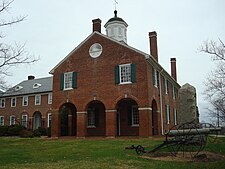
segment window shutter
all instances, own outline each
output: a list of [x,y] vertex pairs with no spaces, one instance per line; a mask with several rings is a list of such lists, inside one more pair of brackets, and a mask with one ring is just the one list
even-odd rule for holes
[[63,72],[60,76],[60,90],[63,90],[64,88],[64,74]]
[[77,72],[73,72],[72,79],[72,88],[75,89],[77,88]]
[[136,64],[131,64],[131,82],[136,82]]
[[118,65],[114,67],[115,77],[115,84],[119,84],[120,80],[119,71],[119,66]]

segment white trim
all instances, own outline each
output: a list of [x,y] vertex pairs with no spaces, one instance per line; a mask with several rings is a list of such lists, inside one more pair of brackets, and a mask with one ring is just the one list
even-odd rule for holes
[[[26,106],[28,106],[29,102],[29,96],[23,96],[22,99],[22,106]],[[27,104],[25,105],[24,102],[25,101],[25,97],[27,97]]]
[[[41,94],[37,94],[36,96],[35,94],[35,105],[41,105],[41,98]],[[40,98],[39,99],[39,103],[37,104],[36,100],[37,102],[36,97],[39,96]]]
[[117,110],[113,109],[111,110],[105,110],[106,114],[108,112],[117,112]]
[[48,104],[52,104],[52,92],[51,92],[49,93],[48,94]]
[[[27,114],[23,114],[21,120],[21,124],[25,127],[27,128],[28,126],[28,115]],[[24,119],[27,121],[23,121],[23,117],[27,117]],[[25,125],[23,125],[24,122]]]
[[82,111],[84,112],[75,112],[78,114],[87,114],[87,111]]
[[[16,124],[16,119],[15,115],[11,115],[10,118],[10,125],[12,125]],[[12,121],[12,117],[14,117],[14,121]],[[13,123],[12,124],[12,122],[13,122]]]
[[[124,84],[131,84],[132,82],[131,78],[132,74],[131,75],[132,72],[131,67],[131,63],[126,63],[128,64],[120,64],[119,67],[119,84],[123,85]],[[130,71],[129,74],[130,72],[130,81],[122,82],[122,81],[121,77],[122,79],[121,73],[121,69],[125,67],[129,67]]]
[[47,120],[48,124],[47,122],[47,127],[50,127],[49,120],[50,115],[51,117],[51,122],[52,120],[52,114],[50,113],[48,113],[48,119]]
[[152,111],[152,108],[150,107],[144,107],[140,108],[139,106],[138,110],[141,111],[148,110]]
[[[17,98],[16,97],[12,97],[11,100],[11,107],[16,107]],[[13,101],[15,98],[15,105],[13,105]]]
[[2,125],[0,122],[0,126],[4,126],[4,116],[0,116],[0,118],[3,118]]

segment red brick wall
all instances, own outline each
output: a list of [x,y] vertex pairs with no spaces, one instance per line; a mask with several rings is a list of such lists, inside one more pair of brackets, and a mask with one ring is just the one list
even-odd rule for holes
[[9,125],[10,123],[10,117],[11,115],[15,115],[16,117],[16,124],[18,124],[21,122],[22,114],[24,113],[28,114],[29,126],[29,128],[32,128],[32,120],[33,114],[37,111],[41,112],[42,118],[44,121],[43,127],[47,127],[47,113],[50,112],[51,112],[51,104],[48,104],[48,94],[43,94],[41,97],[41,105],[35,105],[35,97],[34,95],[29,96],[28,106],[22,106],[23,96],[20,96],[16,97],[16,107],[11,107],[11,97],[6,98],[5,108],[0,108],[0,116],[4,116],[4,123],[5,125]]

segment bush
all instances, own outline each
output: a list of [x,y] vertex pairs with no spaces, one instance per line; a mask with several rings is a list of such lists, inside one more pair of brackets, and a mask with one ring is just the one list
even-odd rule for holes
[[30,138],[34,137],[33,131],[29,130],[22,130],[19,135],[20,137],[25,138]]
[[0,136],[6,136],[8,133],[8,126],[0,126]]
[[46,128],[39,127],[38,130],[40,132],[41,136],[46,136],[47,134],[47,132]]
[[11,136],[19,136],[21,131],[25,130],[26,128],[24,126],[16,124],[17,125],[13,125],[9,126],[8,131],[8,135]]
[[36,137],[40,137],[41,135],[41,134],[38,129],[35,129],[33,132],[33,136]]

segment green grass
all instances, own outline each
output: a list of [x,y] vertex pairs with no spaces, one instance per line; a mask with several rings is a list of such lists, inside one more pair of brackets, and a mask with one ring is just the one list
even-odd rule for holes
[[[135,139],[131,140],[123,139],[102,139],[92,140],[88,139],[58,140],[39,139],[35,138],[30,139],[14,138],[0,138],[0,169],[11,168],[39,168],[44,169],[55,168],[53,169],[70,168],[87,169],[98,168],[107,169],[105,168],[131,169],[135,168],[168,169],[197,169],[201,168],[214,169],[218,168],[219,169],[225,168],[225,160],[217,162],[204,163],[188,162],[167,162],[141,158],[132,150],[125,150],[125,147],[139,144],[150,147],[150,148],[162,142],[148,139]],[[215,143],[211,143],[207,145],[206,150],[219,153],[225,155],[225,138],[221,138]]]

